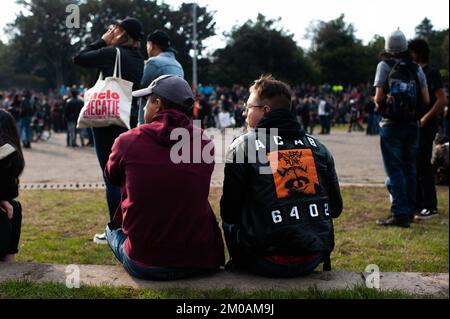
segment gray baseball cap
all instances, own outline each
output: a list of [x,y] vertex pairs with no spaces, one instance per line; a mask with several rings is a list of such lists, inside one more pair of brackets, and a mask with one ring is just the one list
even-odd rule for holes
[[190,109],[195,101],[192,89],[186,81],[182,78],[178,76],[174,75],[162,75],[156,79],[146,88],[132,92],[132,97],[142,97],[150,95],[155,94],[168,100],[176,104]]
[[385,46],[385,51],[388,53],[394,54],[404,52],[408,50],[408,44],[405,35],[398,29],[390,34],[386,39]]

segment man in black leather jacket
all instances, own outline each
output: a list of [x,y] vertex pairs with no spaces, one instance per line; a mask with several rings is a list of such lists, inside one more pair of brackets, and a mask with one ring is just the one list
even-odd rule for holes
[[329,269],[329,257],[334,247],[334,234],[332,218],[338,218],[343,208],[338,179],[335,171],[333,158],[323,144],[305,133],[290,111],[291,94],[287,85],[269,76],[262,76],[250,89],[251,93],[246,106],[246,121],[249,129],[248,133],[236,139],[231,145],[227,155],[223,191],[220,205],[224,232],[233,267],[272,277],[292,277],[304,275],[313,271],[321,262],[325,262],[324,269]]

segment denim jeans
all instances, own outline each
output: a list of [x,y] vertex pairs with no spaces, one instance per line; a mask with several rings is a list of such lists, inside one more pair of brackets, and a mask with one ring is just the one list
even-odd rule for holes
[[24,143],[30,143],[31,141],[31,134],[32,136],[31,127],[31,117],[22,117],[20,121],[20,129],[21,135],[20,133],[21,138]]
[[76,128],[77,123],[69,121],[68,123],[67,121],[67,128],[68,142],[68,146],[74,146],[76,145],[76,141],[77,133],[79,133],[80,137],[81,145],[84,146],[84,140],[83,131]]
[[[239,260],[236,264],[238,268],[266,277],[279,278],[289,278],[303,276],[310,274],[318,265],[324,261],[324,257],[320,254],[313,259],[301,264],[278,264],[264,258],[259,258],[255,260],[249,261],[244,264]],[[230,256],[233,260],[236,257],[238,248],[235,225],[222,223],[223,230],[225,239]]]
[[145,108],[147,100],[143,98],[138,101],[139,105],[138,118],[138,125],[141,125],[145,123]]
[[383,123],[380,130],[380,137],[381,149],[385,171],[387,175],[386,184],[389,191],[392,197],[391,212],[394,217],[408,216],[414,214],[416,198],[416,163],[419,144],[419,125],[411,124]]
[[367,130],[367,134],[371,135],[375,135],[379,134],[379,123],[380,119],[378,114],[369,114],[367,120],[367,125],[368,123]]
[[122,229],[112,230],[107,225],[105,232],[108,243],[115,256],[122,264],[126,271],[132,276],[141,279],[162,281],[175,280],[203,275],[211,272],[211,270],[194,268],[184,268],[162,267],[144,267],[137,264],[130,259],[125,252],[124,245],[127,235],[123,233]]
[[110,219],[112,221],[115,213],[120,204],[121,200],[121,196],[120,187],[112,185],[108,180],[104,174],[104,171],[108,160],[111,153],[111,149],[116,138],[121,134],[127,131],[126,129],[118,126],[113,125],[107,127],[97,128],[93,128],[94,143],[97,156],[102,172],[106,188],[106,196]]

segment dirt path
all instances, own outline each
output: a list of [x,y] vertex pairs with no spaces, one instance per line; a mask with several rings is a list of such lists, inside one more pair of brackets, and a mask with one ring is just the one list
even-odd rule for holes
[[[69,148],[65,146],[66,134],[54,134],[49,141],[32,144],[32,149],[24,151],[26,167],[21,179],[21,184],[40,183],[98,183],[103,181],[100,168],[93,148]],[[326,145],[334,156],[337,172],[342,183],[370,184],[377,183],[383,183],[385,178],[379,144],[379,136],[368,136],[358,132],[349,133],[338,131],[327,136],[321,135],[315,136]],[[212,186],[220,187],[223,179],[224,164],[216,163],[212,179]]]

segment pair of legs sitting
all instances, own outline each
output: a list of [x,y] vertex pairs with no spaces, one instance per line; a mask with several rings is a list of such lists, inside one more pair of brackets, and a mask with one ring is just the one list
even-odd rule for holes
[[[131,276],[146,280],[156,280],[163,281],[172,280],[195,277],[211,273],[211,270],[190,268],[156,267],[145,267],[136,263],[129,258],[125,252],[124,245],[127,235],[123,233],[122,229],[112,230],[107,225],[105,233],[108,243],[115,256]],[[265,277],[284,278],[297,277],[310,274],[321,263],[325,261],[323,255],[319,254],[306,257],[300,262],[287,263],[279,263],[269,258],[262,258],[250,261],[244,263],[240,262],[233,264],[233,268],[251,272]],[[232,258],[236,249],[236,237],[233,231],[233,225],[223,224],[225,239]]]
[[107,226],[105,232],[107,241],[115,256],[123,266],[128,273],[132,276],[140,279],[149,280],[164,281],[181,279],[200,276],[211,273],[211,269],[184,268],[162,267],[146,267],[139,265],[128,257],[125,251],[125,241],[127,236],[120,228],[116,230],[111,230],[109,226]]
[[18,248],[20,237],[21,230],[22,212],[21,206],[19,202],[15,201],[8,202],[12,205],[13,209],[13,214],[11,219],[9,219],[7,213],[0,209],[0,261],[14,261],[14,255],[18,253]]
[[230,256],[232,259],[227,265],[226,269],[235,269],[254,273],[261,276],[275,278],[290,278],[304,276],[312,273],[319,264],[328,260],[321,254],[317,254],[303,257],[297,256],[291,257],[288,262],[289,257],[281,256],[272,256],[249,258],[238,252],[238,245],[237,241],[238,235],[234,225],[223,223],[222,225],[226,242]]

